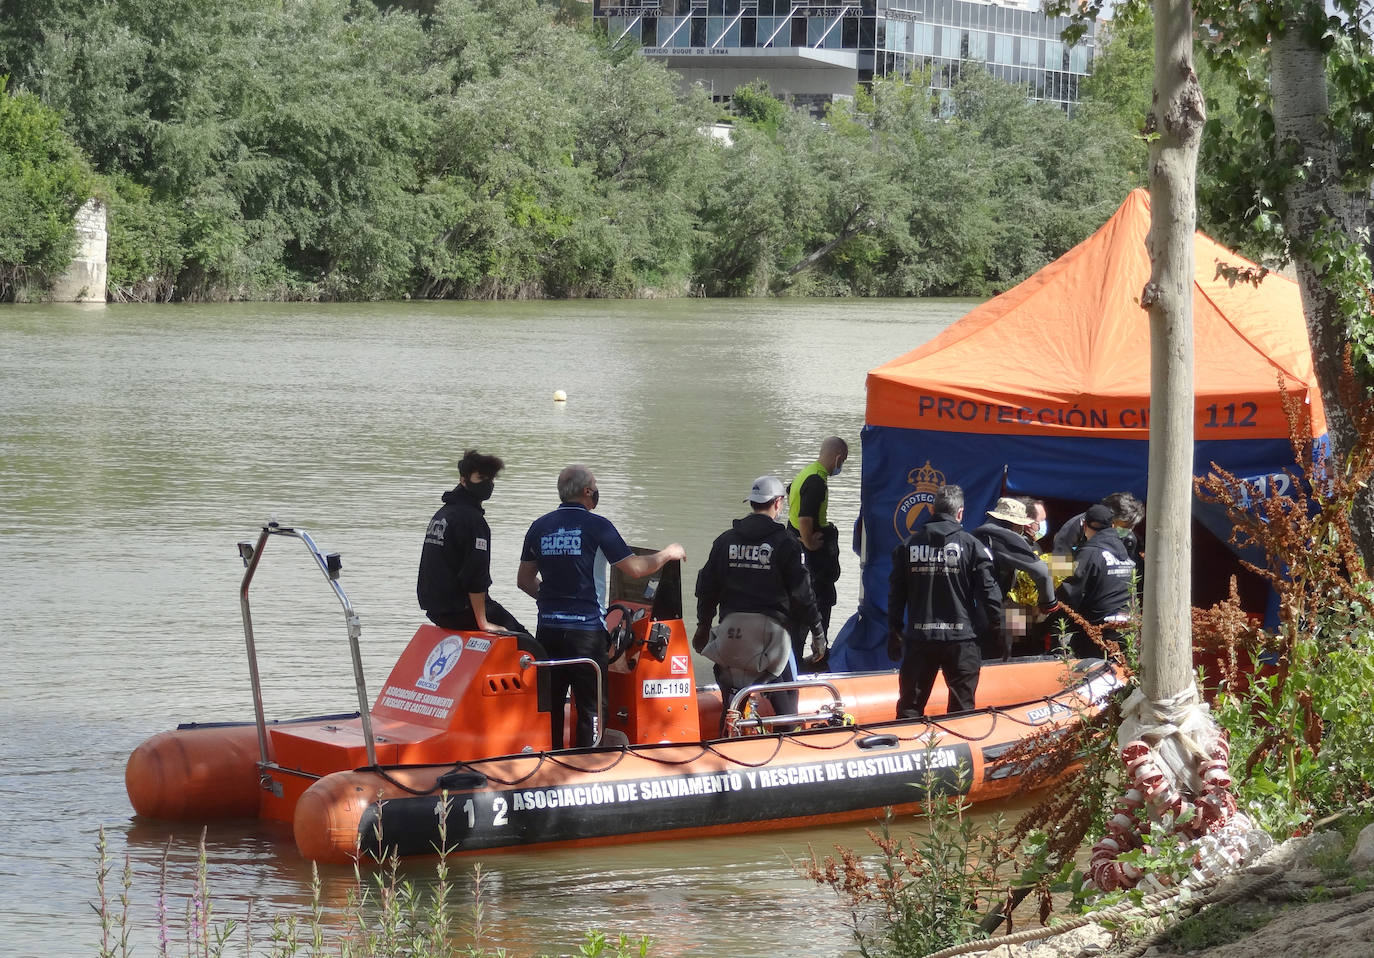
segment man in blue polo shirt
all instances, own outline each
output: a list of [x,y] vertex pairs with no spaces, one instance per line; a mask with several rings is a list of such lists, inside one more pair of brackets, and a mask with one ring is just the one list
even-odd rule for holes
[[[609,520],[592,512],[600,500],[595,475],[584,465],[569,465],[558,475],[559,508],[534,521],[525,537],[517,581],[519,587],[538,602],[537,638],[552,659],[587,657],[599,664],[604,690],[608,656],[609,635],[605,625],[610,565],[635,578],[651,575],[670,561],[685,559],[684,547],[675,543],[649,556],[636,556]],[[595,746],[603,731],[597,726],[596,679],[584,665],[554,668],[550,678],[552,739],[555,749],[563,746],[564,712],[562,705],[570,687],[577,714],[576,746]]]

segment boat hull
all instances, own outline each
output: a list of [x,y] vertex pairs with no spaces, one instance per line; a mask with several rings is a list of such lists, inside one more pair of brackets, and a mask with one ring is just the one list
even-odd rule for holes
[[508,756],[452,765],[348,771],[325,776],[302,794],[292,823],[297,844],[305,857],[322,862],[344,863],[396,854],[403,856],[605,844],[789,828],[870,818],[887,805],[902,812],[916,809],[929,794],[963,794],[973,803],[1008,797],[1020,790],[1025,769],[1001,762],[1002,756],[1030,735],[1059,732],[1097,708],[1118,682],[1115,674],[1104,666],[1084,674],[1074,689],[1018,705],[974,712],[936,721],[895,722],[716,740],[689,745],[653,745]]

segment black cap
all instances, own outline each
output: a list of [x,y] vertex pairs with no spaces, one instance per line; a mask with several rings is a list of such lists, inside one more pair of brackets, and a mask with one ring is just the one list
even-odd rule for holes
[[1084,525],[1097,530],[1103,530],[1112,526],[1115,517],[1113,511],[1105,505],[1098,504],[1090,507],[1084,514]]

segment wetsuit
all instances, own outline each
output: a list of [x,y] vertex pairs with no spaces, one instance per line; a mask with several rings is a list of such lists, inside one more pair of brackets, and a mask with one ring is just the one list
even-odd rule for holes
[[[417,580],[417,600],[429,619],[439,626],[454,630],[476,630],[478,626],[469,595],[487,592],[490,585],[490,528],[480,503],[465,486],[460,485],[442,495],[443,505],[430,520],[422,549]],[[486,619],[495,627],[520,632],[526,629],[506,610],[487,594],[485,601]]]
[[[1056,602],[1053,579],[1047,564],[1038,554],[1034,547],[1019,530],[993,519],[973,531],[974,537],[987,546],[992,554],[995,578],[1005,600],[1013,591],[1018,571],[1025,571],[1036,585],[1041,609],[1047,611]],[[983,648],[984,654],[994,658],[1010,653],[1012,636],[1009,630],[1003,630],[1004,649]]]
[[889,650],[896,657],[891,637],[900,636],[902,650],[897,718],[923,717],[936,675],[943,672],[949,690],[949,713],[972,710],[981,664],[976,621],[985,621],[987,642],[999,643],[1002,623],[1002,594],[995,579],[991,552],[950,515],[937,514],[893,551],[888,611],[890,637]]
[[[756,512],[734,521],[731,528],[716,538],[696,584],[698,635],[714,620],[718,608],[723,627],[731,616],[754,614],[764,616],[787,631],[794,622],[804,634],[821,635],[823,628],[799,540],[766,514]],[[740,648],[727,646],[727,637],[718,627],[715,640],[704,644],[705,653],[716,662],[715,673],[725,708],[736,691],[748,685],[772,681],[790,682],[794,677],[786,652],[790,642],[782,631],[778,637],[785,644],[781,649],[753,648],[742,658]],[[797,712],[798,691],[788,690],[768,695],[778,714]]]
[[[602,715],[607,705],[604,695],[609,639],[605,624],[609,585],[609,567],[634,554],[610,521],[577,503],[564,502],[558,508],[534,521],[525,536],[520,560],[536,562],[540,579],[536,638],[553,659],[588,657],[597,663],[602,676]],[[598,737],[596,700],[597,678],[586,665],[555,667],[550,676],[551,726],[554,748],[563,747],[564,701],[570,688],[576,711],[576,746],[592,746]]]

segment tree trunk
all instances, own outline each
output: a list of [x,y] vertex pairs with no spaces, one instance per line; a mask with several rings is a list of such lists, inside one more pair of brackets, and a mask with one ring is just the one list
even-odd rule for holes
[[1155,97],[1147,131],[1151,137],[1149,178],[1153,219],[1147,241],[1152,267],[1151,278],[1142,294],[1142,306],[1149,310],[1151,333],[1151,426],[1147,504],[1145,595],[1142,613],[1141,690],[1152,703],[1171,699],[1193,688],[1190,595],[1192,478],[1194,429],[1193,332],[1194,239],[1196,216],[1196,165],[1206,108],[1193,66],[1193,21],[1189,0],[1155,0]]
[[844,224],[833,239],[805,256],[786,271],[785,276],[790,277],[812,266],[826,256],[838,245],[859,232],[861,228],[872,225],[872,221],[858,222],[858,218],[865,208],[865,204],[860,203],[852,210]]
[[[1360,205],[1342,188],[1336,146],[1330,138],[1325,55],[1310,26],[1293,21],[1274,36],[1271,51],[1271,89],[1277,149],[1297,149],[1293,162],[1305,171],[1286,187],[1285,231],[1294,239],[1293,252],[1316,374],[1325,411],[1333,456],[1338,464],[1347,462],[1358,440],[1350,412],[1342,406],[1338,390],[1349,333],[1337,286],[1313,258],[1325,235],[1354,242],[1362,213]],[[1357,497],[1352,525],[1366,569],[1374,570],[1374,487],[1365,487]]]

